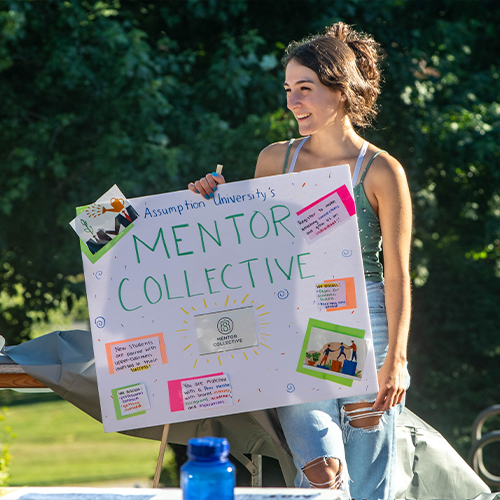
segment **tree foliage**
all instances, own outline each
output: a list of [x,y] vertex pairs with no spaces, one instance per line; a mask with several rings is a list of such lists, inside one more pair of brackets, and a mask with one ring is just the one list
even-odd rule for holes
[[379,120],[365,137],[397,156],[407,171],[414,203],[415,223],[412,274],[414,285],[414,311],[411,334],[410,365],[414,385],[408,395],[410,406],[466,451],[468,430],[476,412],[498,401],[500,342],[496,333],[500,292],[500,207],[499,132],[500,128],[499,41],[500,5],[494,0],[382,0],[367,3],[361,0],[275,0],[268,2],[245,0],[85,1],[81,0],[5,1],[0,3],[0,174],[0,328],[10,343],[28,339],[33,322],[64,302],[70,303],[84,293],[78,242],[69,225],[77,206],[92,202],[116,182],[128,198],[184,188],[187,182],[223,163],[229,180],[251,177],[258,152],[268,143],[297,135],[292,116],[284,110],[280,59],[287,42],[321,30],[339,19],[372,34],[385,51],[384,80]]

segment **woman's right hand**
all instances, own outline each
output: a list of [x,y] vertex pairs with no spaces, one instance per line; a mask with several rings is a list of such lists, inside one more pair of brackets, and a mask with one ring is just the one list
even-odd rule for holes
[[193,182],[188,185],[188,189],[197,194],[201,195],[206,199],[213,198],[218,185],[226,182],[222,174],[217,174],[215,171],[198,180],[193,183]]

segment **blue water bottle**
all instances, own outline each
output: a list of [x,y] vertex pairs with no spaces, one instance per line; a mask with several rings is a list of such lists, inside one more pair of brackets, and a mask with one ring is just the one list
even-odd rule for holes
[[226,438],[203,437],[190,439],[188,443],[188,460],[181,468],[181,485],[183,493],[183,500],[234,500],[235,474],[235,466],[228,460],[229,444]]

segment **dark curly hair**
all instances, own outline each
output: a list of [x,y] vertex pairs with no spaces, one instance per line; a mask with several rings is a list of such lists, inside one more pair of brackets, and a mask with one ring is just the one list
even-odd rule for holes
[[314,71],[322,84],[345,95],[346,99],[344,108],[353,125],[359,127],[368,127],[379,110],[375,104],[380,91],[381,72],[379,65],[381,58],[379,44],[369,35],[354,31],[350,25],[339,22],[326,29],[324,34],[320,34],[297,42],[291,42],[288,46],[282,61],[285,68],[291,60],[295,60],[300,64]]

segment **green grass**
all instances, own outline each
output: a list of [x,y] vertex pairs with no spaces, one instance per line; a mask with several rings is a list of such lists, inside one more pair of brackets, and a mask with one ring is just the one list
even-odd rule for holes
[[[115,433],[104,434],[102,425],[63,399],[43,401],[29,404],[18,404],[8,407],[5,417],[4,424],[11,427],[17,437],[7,439],[11,457],[9,486],[31,485],[50,486],[91,483],[109,481],[151,479],[154,475],[159,449],[159,442],[125,436]],[[173,462],[173,454],[166,452],[164,463]]]

